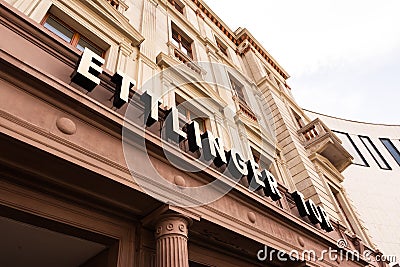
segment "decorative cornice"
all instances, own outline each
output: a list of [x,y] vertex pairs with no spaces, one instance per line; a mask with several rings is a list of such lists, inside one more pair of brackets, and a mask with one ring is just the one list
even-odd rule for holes
[[[144,41],[144,37],[131,25],[126,17],[121,13],[114,8],[109,8],[108,5],[110,4],[102,1],[95,0],[93,1],[85,0],[80,2],[82,4],[87,6],[100,17],[105,20],[113,26],[116,30],[129,37],[129,39],[133,46],[138,46]],[[72,8],[67,1],[63,0],[58,1],[67,7]],[[91,18],[83,18],[88,20]]]
[[202,19],[204,20],[205,17],[203,16],[201,10],[199,9],[198,8],[195,12],[197,16],[198,16]]
[[[242,43],[247,40],[262,57],[286,80],[290,77],[288,73],[280,67],[276,60],[272,58],[266,50],[266,49],[262,47],[256,39],[249,33],[247,29],[242,29],[239,33],[235,33],[230,30],[214,13],[214,12],[209,9],[201,0],[191,0],[199,8],[195,11],[197,15],[203,17],[201,18],[207,17],[221,30],[223,34],[227,36],[237,47]],[[201,11],[205,15],[205,16],[201,15]]]

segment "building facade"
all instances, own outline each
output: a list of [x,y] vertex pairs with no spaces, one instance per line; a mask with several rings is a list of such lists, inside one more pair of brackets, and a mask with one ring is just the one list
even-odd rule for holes
[[364,225],[368,228],[373,240],[386,255],[393,255],[397,257],[397,263],[400,258],[400,238],[398,229],[400,229],[400,223],[397,216],[400,212],[400,200],[396,190],[400,185],[399,179],[400,175],[400,125],[385,125],[366,123],[347,120],[333,117],[313,112],[306,112],[310,118],[319,118],[325,122],[336,134],[342,141],[343,146],[350,152],[354,159],[353,164],[346,169],[343,173],[346,178],[343,184],[350,198],[354,203],[361,217],[365,221]]
[[[386,262],[380,260],[381,252],[375,247],[343,190],[343,171],[352,163],[352,157],[342,146],[339,138],[320,120],[310,120],[296,103],[286,82],[290,76],[246,29],[230,30],[202,0],[131,0],[8,0],[1,2],[1,72],[0,125],[1,129],[0,194],[2,266],[174,266],[386,266]],[[207,185],[207,191],[197,191]]]

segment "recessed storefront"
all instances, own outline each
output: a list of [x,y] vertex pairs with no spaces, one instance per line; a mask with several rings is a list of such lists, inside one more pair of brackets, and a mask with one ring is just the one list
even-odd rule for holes
[[28,224],[4,217],[0,217],[0,248],[1,252],[0,261],[0,266],[12,266],[16,267],[31,266],[38,266],[47,267],[58,266],[62,267],[83,266],[90,266],[90,262],[95,261],[104,266],[107,264],[107,254],[109,248],[105,245],[43,228]]

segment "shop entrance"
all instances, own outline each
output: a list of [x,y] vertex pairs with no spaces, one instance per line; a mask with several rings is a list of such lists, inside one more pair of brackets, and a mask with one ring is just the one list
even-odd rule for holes
[[[118,246],[118,242],[109,238],[99,236],[64,225],[19,212],[10,212],[13,213],[18,213],[20,218],[0,216],[0,266],[7,267],[42,266],[43,267],[75,267],[116,266],[117,258],[113,253]],[[4,207],[0,207],[1,213],[4,213]]]

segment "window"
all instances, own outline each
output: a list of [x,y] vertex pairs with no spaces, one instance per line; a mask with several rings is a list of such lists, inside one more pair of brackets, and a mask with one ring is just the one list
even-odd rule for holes
[[400,154],[398,150],[395,146],[390,139],[384,138],[380,138],[381,141],[386,148],[393,157],[400,167]]
[[304,127],[305,125],[305,124],[301,116],[296,112],[292,109],[292,112],[294,116],[296,123],[299,128],[300,129]]
[[349,219],[343,206],[340,198],[340,194],[338,190],[334,189],[331,185],[328,185],[331,191],[335,201],[338,209],[337,211],[342,214],[345,220],[345,221],[350,228],[350,230],[354,233],[356,233]]
[[55,34],[66,42],[69,43],[78,49],[78,50],[83,51],[85,47],[91,50],[100,56],[104,56],[104,50],[103,50],[94,44],[75,30],[70,27],[63,22],[59,19],[48,13],[43,21],[43,26]]
[[369,165],[349,134],[333,130],[333,131],[339,138],[342,142],[342,146],[353,156],[354,160],[353,159],[353,164],[362,166],[369,167]]
[[177,101],[176,102],[177,110],[178,108],[179,124],[180,128],[183,129],[186,124],[192,122],[192,121],[196,121],[199,125],[200,132],[203,133],[207,130],[206,127],[206,120],[200,116],[199,116],[189,109],[183,104],[182,103],[184,102],[180,97],[176,96]]
[[232,88],[236,93],[239,98],[243,103],[247,103],[245,99],[244,92],[244,86],[239,82],[232,76],[229,73],[229,78]]
[[274,78],[275,82],[279,89],[280,88],[281,90],[282,86],[279,80],[275,77]]
[[268,77],[269,80],[270,78],[271,73],[266,66],[263,66],[266,73]]
[[172,30],[172,43],[183,53],[191,59],[193,59],[192,46],[193,41],[192,41],[186,36],[185,36],[178,30],[173,25]]
[[261,154],[256,150],[252,147],[251,148],[251,152],[253,156],[254,161],[258,164],[260,164],[260,162]]
[[260,169],[262,170],[266,170],[270,171],[271,164],[267,164],[265,161],[266,158],[261,156],[261,155],[257,150],[252,147],[251,148],[251,152],[253,156],[254,160],[259,166]]
[[359,136],[359,137],[367,149],[378,165],[381,169],[387,170],[391,170],[390,166],[388,164],[381,154],[380,153],[373,142],[372,142],[370,138],[366,136]]
[[181,2],[174,0],[169,0],[169,1],[179,13],[184,14],[184,6]]
[[228,57],[228,49],[227,47],[223,42],[216,38],[216,43],[219,49],[224,55]]

